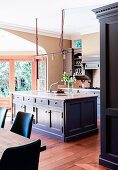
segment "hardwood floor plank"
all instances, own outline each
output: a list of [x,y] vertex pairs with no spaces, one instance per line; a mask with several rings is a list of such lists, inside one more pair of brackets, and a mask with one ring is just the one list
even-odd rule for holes
[[78,168],[79,167],[84,168],[86,170],[106,170],[106,168],[102,166],[98,165],[97,167],[96,164],[79,164]]
[[70,170],[86,170],[84,168],[77,166],[72,166],[74,167],[67,169]]

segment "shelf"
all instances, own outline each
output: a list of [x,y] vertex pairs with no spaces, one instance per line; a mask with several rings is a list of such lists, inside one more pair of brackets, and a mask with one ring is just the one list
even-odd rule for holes
[[78,58],[74,58],[74,60],[83,60],[79,58]]
[[80,65],[75,65],[74,66],[82,68],[81,67]]

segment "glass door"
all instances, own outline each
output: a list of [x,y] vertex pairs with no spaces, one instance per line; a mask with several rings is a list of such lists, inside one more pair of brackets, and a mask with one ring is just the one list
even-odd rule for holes
[[32,66],[31,62],[28,62],[23,61],[19,62],[15,62],[15,91],[30,91],[32,88]]
[[0,64],[0,97],[8,97],[9,95],[9,62],[5,62],[1,61]]
[[46,63],[46,58],[42,58],[44,59],[39,59],[38,62],[38,90],[45,91],[46,89],[46,65],[47,61]]

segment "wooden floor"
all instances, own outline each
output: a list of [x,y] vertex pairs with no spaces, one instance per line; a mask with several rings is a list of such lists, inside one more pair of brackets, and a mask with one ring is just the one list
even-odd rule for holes
[[[42,142],[42,145],[46,145],[47,146],[47,150],[41,153],[40,158],[39,166],[39,170],[106,170],[108,169],[98,164],[100,148],[100,141],[99,134],[98,134],[82,139],[67,143],[64,143],[58,140],[47,137],[38,133],[32,132],[31,138],[34,140],[40,138]],[[98,128],[99,126],[99,120],[98,122]]]

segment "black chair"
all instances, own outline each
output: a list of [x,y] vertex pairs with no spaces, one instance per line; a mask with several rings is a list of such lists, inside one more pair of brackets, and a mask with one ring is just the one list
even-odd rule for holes
[[0,128],[4,128],[5,121],[8,110],[8,109],[1,107],[0,108]]
[[46,146],[41,147],[41,141],[39,138],[38,140],[28,144],[16,147],[9,148],[5,150],[2,156],[0,163],[0,170],[38,170],[38,166],[39,162],[40,152],[46,150]]
[[16,116],[12,126],[10,130],[11,131],[18,134],[28,138],[30,138],[32,126],[33,116],[33,114],[22,112],[18,112]]

